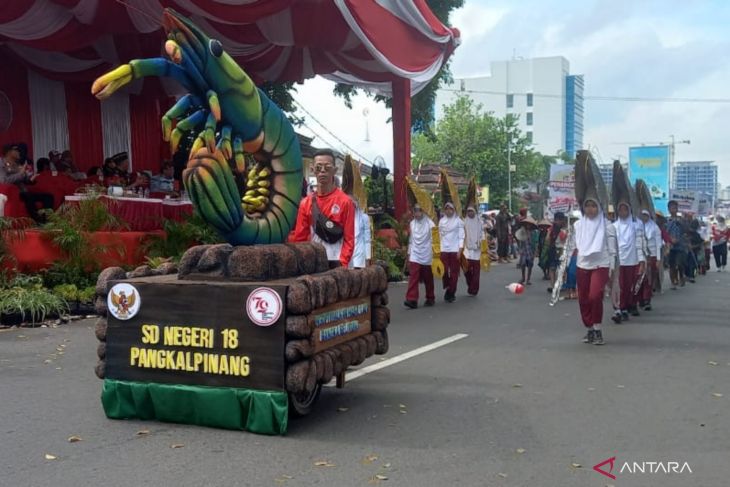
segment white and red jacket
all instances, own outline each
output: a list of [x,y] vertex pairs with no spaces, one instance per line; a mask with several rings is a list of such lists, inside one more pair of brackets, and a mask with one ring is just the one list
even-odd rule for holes
[[[347,267],[353,255],[355,243],[355,205],[348,195],[338,188],[326,195],[320,195],[313,193],[302,200],[299,207],[295,229],[291,241],[296,242],[312,241],[321,243],[327,251],[328,260],[333,261],[339,260],[343,267]],[[317,204],[321,213],[332,221],[343,228],[343,238],[336,242],[331,244],[323,241],[317,236],[314,230],[314,221],[312,213],[312,200],[317,197]]]

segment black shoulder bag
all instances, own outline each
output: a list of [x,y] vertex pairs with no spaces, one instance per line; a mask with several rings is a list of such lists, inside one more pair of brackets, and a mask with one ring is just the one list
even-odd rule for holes
[[320,239],[330,244],[335,243],[342,239],[345,230],[339,225],[325,216],[320,210],[317,203],[317,198],[315,194],[311,195],[312,201],[312,215],[314,219],[314,226],[315,232]]

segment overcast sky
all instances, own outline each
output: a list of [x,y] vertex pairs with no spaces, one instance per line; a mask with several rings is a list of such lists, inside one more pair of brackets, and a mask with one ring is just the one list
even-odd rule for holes
[[[585,74],[585,96],[596,96],[730,99],[730,1],[642,0],[560,0],[466,0],[466,6],[452,14],[452,24],[461,31],[462,43],[451,59],[454,77],[469,77],[489,74],[489,62],[509,59],[516,55],[523,58],[562,55],[569,60],[572,74]],[[600,161],[609,162],[618,156],[628,158],[627,142],[668,143],[673,133],[678,141],[689,139],[692,143],[676,145],[676,160],[715,160],[720,169],[720,180],[723,186],[730,185],[730,157],[729,153],[730,103],[695,103],[639,102],[585,100],[584,143]],[[390,115],[384,106],[362,96],[356,98],[353,111],[331,95],[332,83],[316,78],[300,86],[296,99],[334,134],[368,160],[382,155],[388,165],[392,165],[392,127],[387,121]],[[341,149],[346,147],[308,116],[307,125],[322,137],[315,142]],[[366,118],[370,140],[366,141]],[[313,134],[304,126],[302,132]],[[368,116],[362,115],[367,106]]]

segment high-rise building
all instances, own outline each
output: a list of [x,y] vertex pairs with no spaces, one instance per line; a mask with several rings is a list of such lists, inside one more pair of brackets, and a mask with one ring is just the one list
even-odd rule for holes
[[[606,186],[610,193],[613,179],[613,163],[609,164],[599,164],[598,166],[603,179]],[[621,164],[624,171],[628,172],[628,164]]]
[[712,201],[716,201],[718,194],[718,169],[713,161],[687,161],[676,163],[673,170],[673,188],[680,190],[692,190],[704,192],[712,196]]
[[533,144],[535,150],[547,155],[555,155],[560,151],[565,151],[573,158],[576,151],[583,148],[583,99],[584,75],[570,75],[568,60],[561,56],[493,62],[490,65],[491,76],[471,78],[455,78],[453,84],[445,86],[438,91],[436,99],[436,118],[443,116],[443,106],[451,104],[460,95],[469,96],[486,111],[501,118],[511,113],[519,117],[519,128]]

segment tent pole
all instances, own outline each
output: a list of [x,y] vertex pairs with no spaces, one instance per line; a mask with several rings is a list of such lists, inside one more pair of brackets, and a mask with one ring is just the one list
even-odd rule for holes
[[411,174],[411,113],[410,80],[406,78],[395,78],[392,82],[393,95],[392,104],[394,167],[394,197],[395,217],[400,218],[407,210],[407,205],[404,182],[405,176]]

